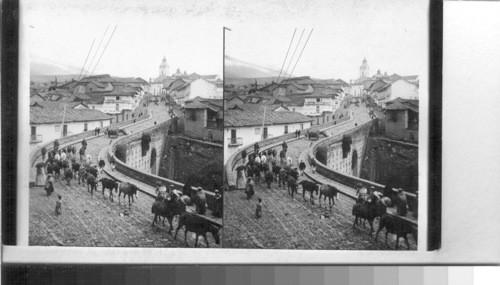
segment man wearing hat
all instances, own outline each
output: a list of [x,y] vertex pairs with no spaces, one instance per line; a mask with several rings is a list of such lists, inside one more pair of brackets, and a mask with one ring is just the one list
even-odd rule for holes
[[245,191],[248,200],[251,199],[254,194],[253,184],[254,186],[253,179],[250,177],[248,177],[246,186]]
[[204,215],[206,212],[206,196],[203,191],[201,187],[198,187],[197,191],[194,195],[193,200],[194,205],[195,203],[196,209],[196,213]]
[[397,214],[402,216],[406,216],[408,211],[408,205],[406,196],[403,190],[404,189],[399,188],[398,190],[397,188],[397,194],[394,199],[394,205],[395,205],[397,210]]
[[217,217],[222,217],[223,209],[223,199],[218,189],[215,190],[214,205],[215,203],[214,208],[213,215]]
[[368,197],[368,191],[361,183],[357,184],[357,192],[358,200],[360,200],[367,201]]

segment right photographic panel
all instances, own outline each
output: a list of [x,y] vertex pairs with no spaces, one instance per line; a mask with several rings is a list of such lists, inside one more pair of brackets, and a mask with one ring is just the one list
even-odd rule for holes
[[285,17],[278,19],[261,18],[251,24],[237,23],[224,29],[224,152],[225,174],[223,247],[228,248],[347,250],[427,250],[427,202],[429,198],[427,182],[429,47],[429,4],[424,1],[391,1],[381,5],[365,2],[361,5],[345,1],[328,7],[314,6],[305,8],[303,19]]

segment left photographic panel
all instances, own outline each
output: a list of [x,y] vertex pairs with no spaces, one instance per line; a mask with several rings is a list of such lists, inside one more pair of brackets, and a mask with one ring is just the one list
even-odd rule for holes
[[23,8],[24,49],[29,62],[22,72],[29,73],[29,100],[22,100],[22,108],[29,109],[29,119],[19,128],[29,140],[29,186],[24,203],[30,214],[19,221],[26,229],[24,238],[29,246],[103,247],[220,247],[223,233],[222,208],[223,161],[222,36],[220,25],[207,23],[215,21],[209,13],[200,15],[180,4],[155,2],[149,7],[135,2],[115,4],[109,1],[95,2],[93,6],[83,2],[60,5],[50,1],[29,1]]

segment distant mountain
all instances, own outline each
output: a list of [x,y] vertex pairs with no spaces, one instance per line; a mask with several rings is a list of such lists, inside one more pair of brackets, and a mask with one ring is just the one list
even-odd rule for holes
[[251,66],[238,64],[230,61],[226,61],[225,66],[225,76],[229,78],[258,78],[278,76],[280,72],[275,72],[264,68],[252,67]]
[[53,81],[56,76],[58,81],[58,82],[71,81],[71,79],[78,79],[79,73],[75,74],[75,70],[68,68],[64,66],[50,63],[45,63],[34,61],[32,60],[30,64],[30,80],[36,82],[44,82]]
[[277,82],[277,76],[273,77],[269,77],[251,78],[232,78],[226,77],[225,80],[225,84],[232,84],[238,86],[243,86],[247,85],[254,84],[256,80],[259,85],[268,84],[269,84],[273,81]]

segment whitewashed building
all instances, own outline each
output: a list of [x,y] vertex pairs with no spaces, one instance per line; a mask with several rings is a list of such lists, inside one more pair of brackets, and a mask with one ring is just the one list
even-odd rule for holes
[[312,119],[298,112],[283,111],[275,112],[266,112],[264,121],[264,110],[250,110],[246,111],[238,110],[226,110],[224,113],[224,158],[226,162],[229,157],[243,147],[268,138],[275,137],[294,132],[295,131],[310,128]]
[[399,98],[409,100],[419,100],[418,91],[418,84],[409,82],[404,79],[399,79],[372,91],[370,95],[377,103],[380,107],[385,107],[386,102]]
[[34,104],[30,108],[30,145],[35,147],[47,142],[63,137],[80,133],[87,131],[93,130],[97,127],[104,128],[109,126],[111,122],[111,117],[103,112],[82,107],[81,103],[40,102],[39,102]]

